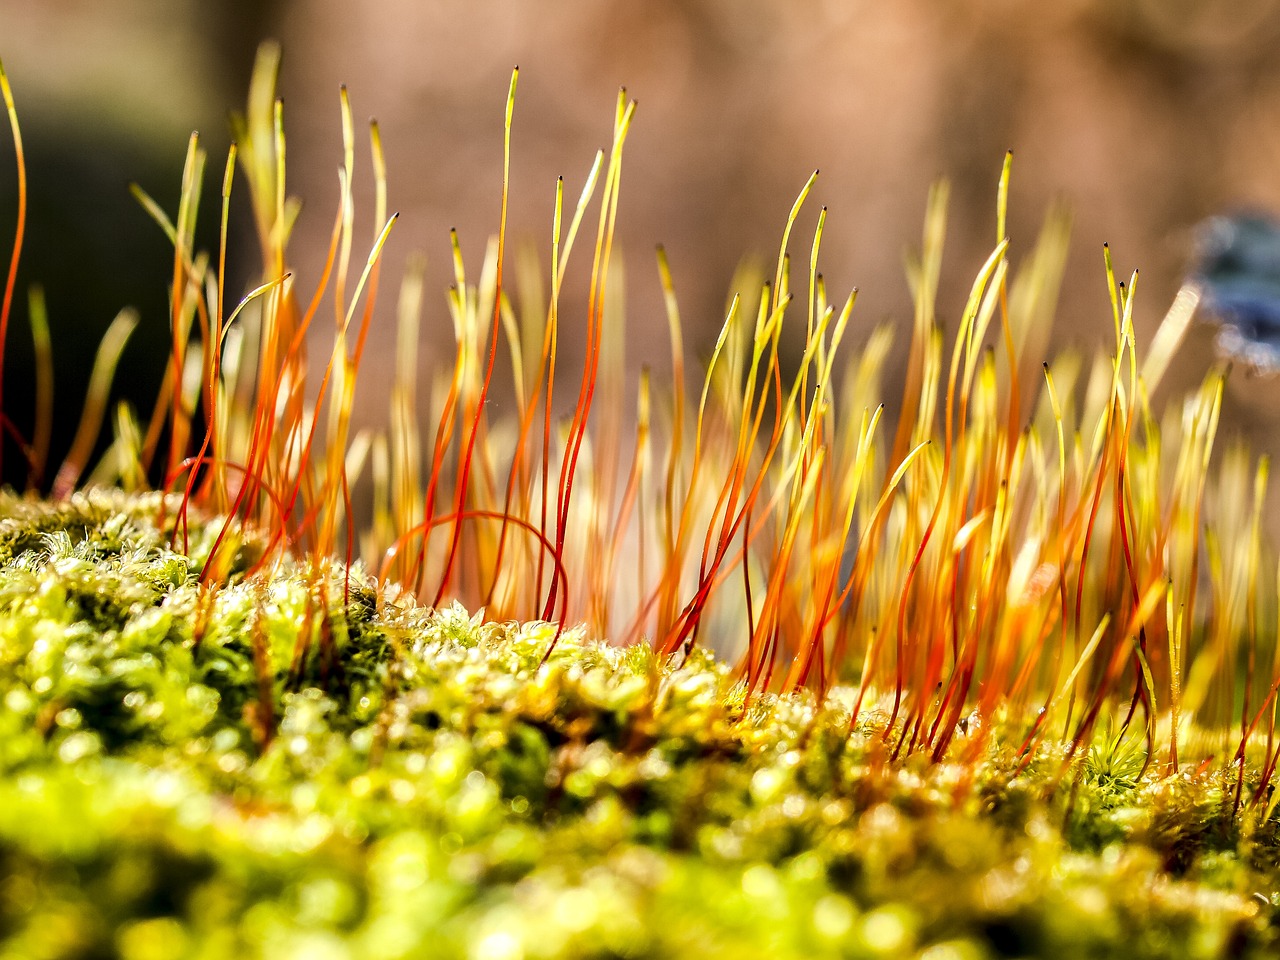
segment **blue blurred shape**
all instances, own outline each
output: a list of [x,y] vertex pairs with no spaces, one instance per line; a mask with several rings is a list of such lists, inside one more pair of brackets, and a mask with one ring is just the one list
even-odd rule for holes
[[1242,215],[1212,217],[1201,226],[1197,246],[1196,262],[1192,279],[1201,288],[1203,308],[1218,326],[1217,347],[1224,356],[1244,362],[1255,371],[1269,373],[1280,371],[1280,220],[1250,212]]

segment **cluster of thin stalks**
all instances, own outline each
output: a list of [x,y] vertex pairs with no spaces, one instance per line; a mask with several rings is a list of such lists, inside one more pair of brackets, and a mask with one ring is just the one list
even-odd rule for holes
[[[1022,757],[1052,739],[1078,754],[1114,723],[1145,742],[1147,762],[1169,771],[1235,764],[1244,798],[1271,813],[1280,663],[1272,557],[1260,536],[1267,466],[1234,449],[1211,470],[1225,371],[1210,370],[1200,388],[1159,418],[1148,404],[1197,305],[1193,288],[1181,292],[1142,357],[1132,323],[1137,275],[1120,283],[1105,257],[1115,344],[1092,360],[1071,353],[1040,363],[1064,263],[1068,223],[1055,212],[1015,276],[1005,229],[1010,163],[1000,176],[994,244],[949,332],[934,313],[947,215],[945,184],[930,193],[921,251],[908,265],[915,306],[897,428],[887,427],[879,397],[892,331],[882,327],[858,346],[846,342],[855,296],[830,301],[818,264],[826,211],[820,212],[800,270],[788,251],[816,172],[790,210],[774,275],[731,301],[697,395],[687,393],[681,322],[667,260],[658,252],[673,359],[665,387],[642,375],[634,402],[624,397],[620,269],[612,257],[624,152],[635,106],[619,96],[609,150],[598,153],[575,203],[557,181],[547,279],[535,255],[507,265],[506,210],[516,72],[506,106],[501,221],[477,277],[468,273],[452,236],[454,360],[421,396],[416,381],[422,271],[411,265],[399,293],[396,365],[386,432],[352,430],[353,397],[379,294],[379,262],[391,228],[379,128],[370,128],[377,232],[368,248],[354,234],[355,129],[345,89],[340,98],[344,151],[328,255],[307,293],[286,252],[298,205],[286,192],[284,126],[275,84],[279,52],[264,47],[221,182],[219,248],[210,256],[193,244],[206,155],[192,136],[176,217],[136,191],[173,243],[172,352],[161,392],[149,417],[120,406],[109,454],[87,479],[86,462],[105,416],[112,369],[136,317],[122,313],[103,341],[76,442],[51,485],[57,498],[90,481],[141,487],[150,475],[181,496],[172,534],[183,545],[189,508],[258,530],[269,545],[258,569],[289,553],[316,565],[357,560],[430,605],[456,599],[494,619],[544,619],[679,657],[701,642],[736,660],[748,694],[852,686],[851,725],[875,718],[888,757],[978,760],[999,717],[1023,726]],[[231,194],[247,187],[262,254],[261,284],[231,305],[224,284]],[[29,309],[38,362],[38,412],[31,440],[3,421],[29,462],[32,489],[41,485],[49,443],[52,372],[47,325],[38,292]],[[2,82],[18,160],[18,223],[0,317],[0,350],[7,330],[24,225],[26,190],[21,139],[7,79]],[[592,246],[585,316],[560,310],[571,253]],[[586,343],[575,395],[556,364],[562,337]],[[499,367],[509,371],[514,410],[495,422],[489,401]],[[318,367],[307,354],[320,325],[332,325],[333,351]],[[373,519],[356,529],[351,490],[362,477]],[[215,585],[232,558],[215,548],[201,575]],[[803,342],[799,363],[783,362],[783,342]]]

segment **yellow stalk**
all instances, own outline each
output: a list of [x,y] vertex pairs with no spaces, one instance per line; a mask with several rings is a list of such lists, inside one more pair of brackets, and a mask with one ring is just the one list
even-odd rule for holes
[[64,499],[74,490],[91,454],[100,432],[106,409],[110,388],[121,353],[139,318],[135,311],[127,309],[120,312],[107,329],[96,353],[80,421],[69,451],[53,482],[52,495],[54,499]]

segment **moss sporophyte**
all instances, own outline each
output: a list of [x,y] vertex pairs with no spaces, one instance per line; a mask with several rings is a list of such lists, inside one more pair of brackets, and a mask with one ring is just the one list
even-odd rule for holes
[[[478,275],[468,272],[453,237],[455,358],[423,397],[415,389],[422,272],[412,266],[400,289],[390,416],[385,432],[352,429],[353,395],[381,290],[380,259],[392,228],[379,128],[370,127],[376,232],[366,249],[355,233],[356,128],[343,90],[341,196],[325,261],[307,273],[286,252],[298,203],[285,191],[285,126],[274,88],[279,52],[264,47],[214,202],[200,196],[206,156],[193,136],[176,214],[135,191],[173,245],[169,362],[154,410],[107,409],[112,369],[136,317],[126,312],[104,340],[72,451],[46,486],[53,369],[42,299],[29,297],[38,393],[34,426],[4,421],[6,456],[25,458],[29,491],[0,494],[0,955],[7,957],[925,957],[1275,957],[1278,890],[1276,695],[1280,679],[1274,551],[1261,534],[1268,465],[1235,448],[1214,456],[1225,370],[1161,414],[1149,402],[1197,305],[1193,285],[1181,292],[1149,345],[1138,344],[1133,321],[1136,276],[1119,283],[1104,256],[1115,340],[1097,356],[1039,356],[1065,258],[1067,221],[1055,213],[1016,272],[1005,228],[1010,164],[1001,173],[992,248],[949,330],[934,315],[948,199],[945,184],[930,193],[922,246],[908,268],[915,304],[897,426],[886,425],[880,389],[892,330],[847,338],[855,297],[831,301],[818,266],[825,209],[795,270],[789,251],[816,173],[787,216],[775,272],[732,300],[697,394],[687,394],[682,328],[666,257],[658,255],[673,361],[664,385],[644,374],[633,407],[622,396],[619,268],[611,254],[633,104],[618,98],[610,148],[599,153],[575,203],[558,181],[547,279],[527,260],[509,277],[505,218],[516,74],[507,101],[499,229]],[[242,298],[225,283],[232,192],[248,191],[262,259],[259,283]],[[27,210],[22,141],[8,79],[0,73],[17,159],[17,220],[0,315],[0,344],[8,337]],[[582,233],[592,262],[585,297],[564,297],[566,268]],[[562,336],[585,342],[584,368],[567,385],[557,351]],[[195,223],[209,205],[220,218],[217,250],[195,248]],[[314,363],[312,327],[332,322],[333,352]],[[497,418],[493,379],[509,369],[511,408]],[[109,413],[115,439],[95,467],[89,455]]]

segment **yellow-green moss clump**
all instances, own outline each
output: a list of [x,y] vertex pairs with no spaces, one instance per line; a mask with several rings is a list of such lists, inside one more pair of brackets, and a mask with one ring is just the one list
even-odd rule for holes
[[1276,821],[1243,827],[1222,774],[1147,780],[1119,747],[1093,753],[1057,788],[1061,757],[1052,746],[1019,774],[1006,738],[977,766],[883,762],[883,719],[870,715],[852,733],[840,691],[822,708],[802,696],[744,701],[726,667],[700,651],[681,664],[659,662],[645,645],[617,649],[565,634],[546,624],[486,624],[457,607],[434,611],[374,591],[360,575],[290,567],[205,588],[197,577],[210,534],[193,525],[189,557],[173,552],[157,525],[161,499],[88,492],[56,506],[0,495],[0,858],[0,957],[249,958],[872,957],[1271,957],[1278,948]]

